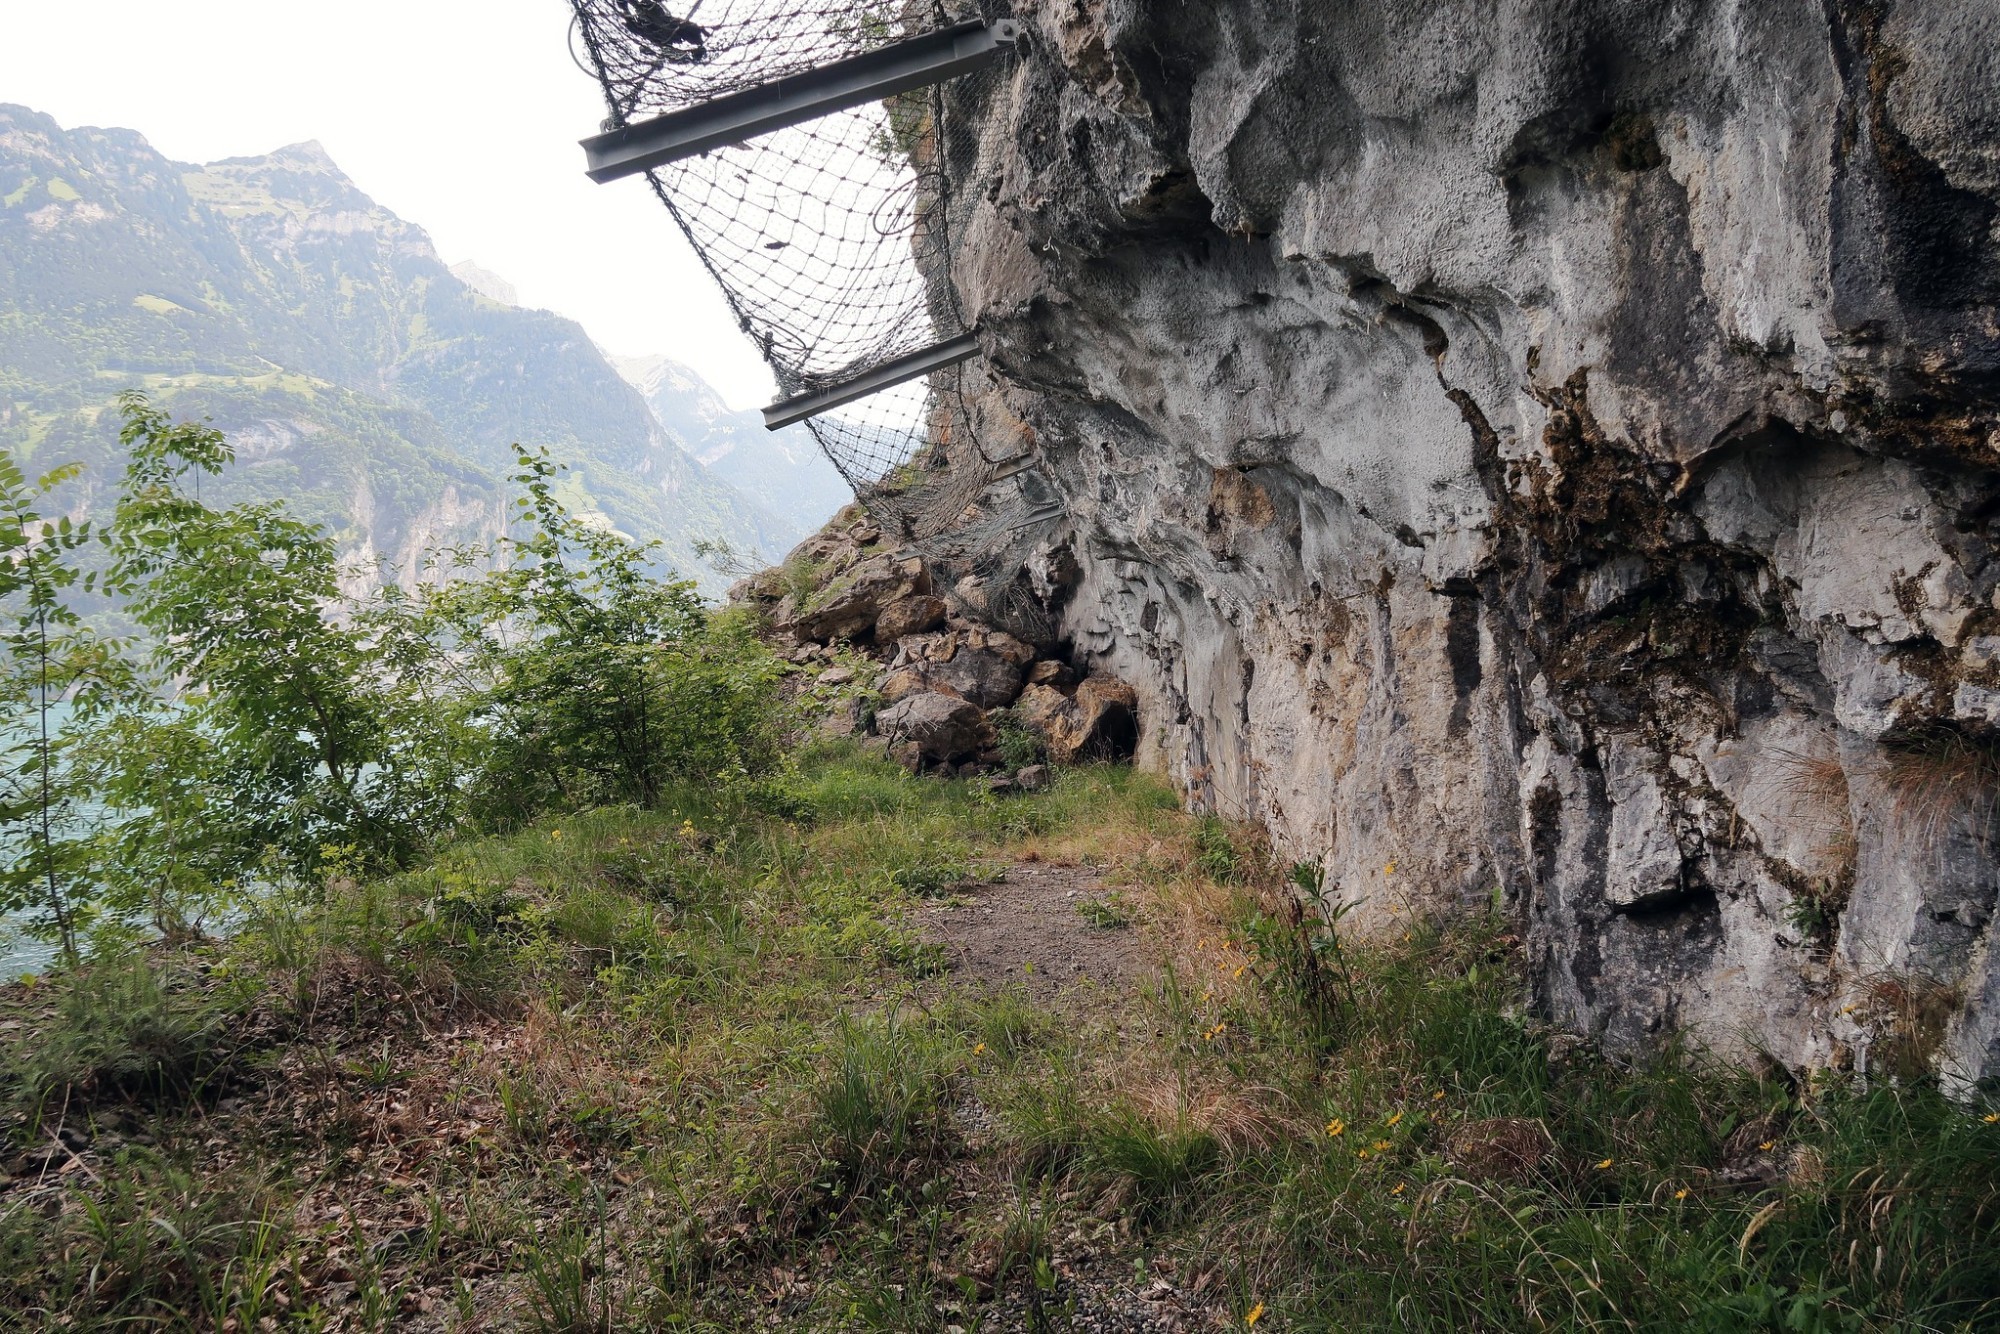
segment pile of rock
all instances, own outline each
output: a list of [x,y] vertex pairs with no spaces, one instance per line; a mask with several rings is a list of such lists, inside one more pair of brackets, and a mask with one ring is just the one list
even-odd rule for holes
[[998,735],[1004,717],[1038,736],[1050,761],[1129,756],[1137,741],[1136,695],[1130,686],[1109,676],[1079,676],[1068,663],[1041,654],[1037,647],[964,615],[937,594],[922,559],[894,547],[858,507],[850,506],[776,567],[746,579],[731,590],[731,600],[758,609],[772,642],[792,661],[816,673],[815,684],[828,704],[825,731],[867,735],[908,767],[947,773],[1000,775],[994,785],[1032,789],[1046,783],[1046,768],[1031,764],[1007,777]]

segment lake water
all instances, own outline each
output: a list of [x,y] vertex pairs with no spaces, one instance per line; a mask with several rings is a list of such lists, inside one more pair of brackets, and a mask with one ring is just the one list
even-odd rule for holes
[[0,921],[0,983],[10,982],[26,975],[45,971],[56,955],[56,946],[27,938],[14,930],[11,923]]
[[[19,929],[20,919],[8,914],[0,914],[0,983],[11,982],[26,974],[44,972],[59,952],[54,944],[27,937]],[[0,859],[14,860],[28,855],[27,842],[0,836]],[[68,705],[59,705],[54,712],[53,725],[61,727]],[[96,808],[87,808],[82,817],[88,819],[96,814]]]

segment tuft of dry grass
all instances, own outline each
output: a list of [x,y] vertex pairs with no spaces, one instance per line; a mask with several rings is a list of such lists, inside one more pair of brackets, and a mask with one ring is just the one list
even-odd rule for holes
[[2000,753],[1955,731],[1940,728],[1915,742],[1893,750],[1883,766],[1883,778],[1893,792],[1892,811],[1898,822],[1926,843],[1937,843],[1961,813],[1989,829],[2000,812]]
[[1301,1125],[1288,1123],[1278,1112],[1284,1098],[1279,1090],[1263,1085],[1223,1086],[1183,1072],[1126,1086],[1125,1094],[1137,1114],[1162,1133],[1183,1129],[1211,1137],[1225,1155],[1266,1150],[1286,1136],[1305,1138]]
[[1557,1145],[1543,1120],[1517,1117],[1500,1117],[1471,1120],[1452,1127],[1443,1140],[1447,1159],[1463,1174],[1474,1181],[1525,1184],[1536,1180],[1557,1156]]
[[1774,752],[1774,769],[1780,790],[1814,806],[1845,809],[1850,793],[1849,779],[1843,762],[1837,754],[1817,754],[1789,749],[1780,749]]

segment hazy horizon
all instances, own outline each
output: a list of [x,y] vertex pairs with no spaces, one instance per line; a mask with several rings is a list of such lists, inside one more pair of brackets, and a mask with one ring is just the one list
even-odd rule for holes
[[167,157],[190,163],[259,156],[296,142],[317,141],[362,191],[428,233],[446,263],[472,262],[515,286],[523,303],[577,319],[599,345],[623,358],[666,355],[699,373],[734,408],[760,407],[774,393],[770,376],[673,221],[640,180],[598,186],[586,180],[577,140],[594,131],[604,113],[597,85],[571,62],[567,41],[570,8],[559,0],[495,0],[472,23],[462,8],[356,0],[327,23],[325,11],[280,9],[234,0],[175,7],[105,0],[91,6],[0,10],[0,100],[25,104],[69,127],[131,128]]

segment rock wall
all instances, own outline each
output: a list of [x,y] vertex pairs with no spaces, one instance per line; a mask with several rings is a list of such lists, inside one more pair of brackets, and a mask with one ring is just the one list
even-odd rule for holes
[[1329,886],[1379,929],[1404,910],[1499,907],[1522,922],[1544,1011],[1623,1050],[1682,1029],[1723,1050],[1789,1062],[2000,1076],[1994,786],[2000,763],[2000,0],[1486,0],[1019,0],[1030,47],[1008,82],[978,106],[986,147],[954,154],[965,240],[953,279],[978,324],[995,380],[978,408],[989,459],[1025,454],[1069,516],[1022,571],[1081,665],[1131,681],[1141,694],[1141,759],[1166,769],[1200,806],[1265,823],[1290,855],[1326,857]]

